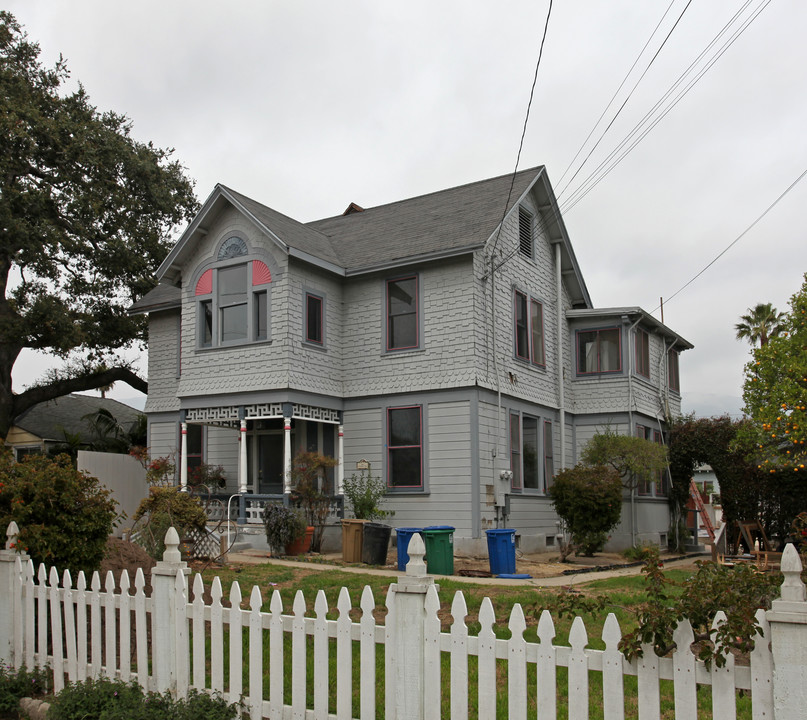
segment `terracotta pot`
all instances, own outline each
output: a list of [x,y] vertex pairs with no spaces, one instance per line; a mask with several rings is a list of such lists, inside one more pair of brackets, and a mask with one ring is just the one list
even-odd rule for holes
[[302,536],[290,544],[286,545],[285,550],[285,555],[298,555],[306,553],[310,550],[314,530],[314,526],[308,526]]

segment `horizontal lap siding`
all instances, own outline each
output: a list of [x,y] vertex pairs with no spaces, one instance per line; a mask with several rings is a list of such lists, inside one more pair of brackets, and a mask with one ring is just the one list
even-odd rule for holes
[[520,534],[529,535],[555,535],[557,531],[557,518],[550,498],[546,496],[524,495],[512,495],[510,499],[510,507],[511,511],[508,524],[509,526],[517,529]]
[[470,402],[463,402],[433,403],[428,405],[428,445],[429,497],[428,510],[424,511],[427,524],[448,525],[455,527],[457,535],[471,536],[471,453]]
[[149,452],[151,457],[155,458],[173,456],[177,456],[177,436],[178,428],[176,423],[169,422],[151,423],[149,427]]

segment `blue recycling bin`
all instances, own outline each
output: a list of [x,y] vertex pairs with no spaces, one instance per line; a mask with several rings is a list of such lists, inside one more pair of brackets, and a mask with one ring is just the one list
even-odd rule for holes
[[486,531],[489,557],[490,571],[492,575],[496,576],[504,574],[515,574],[515,529],[492,529]]
[[402,572],[406,570],[406,566],[409,561],[408,549],[409,543],[414,534],[421,532],[422,528],[408,527],[396,528],[397,565],[398,570]]

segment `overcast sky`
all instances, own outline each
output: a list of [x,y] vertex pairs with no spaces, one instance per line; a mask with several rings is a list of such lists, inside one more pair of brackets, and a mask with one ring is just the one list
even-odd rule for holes
[[[98,107],[128,114],[135,137],[175,149],[203,201],[219,181],[302,222],[340,214],[350,202],[368,207],[511,172],[515,164],[549,0],[490,2],[467,0],[228,2],[169,0],[126,3],[103,0],[6,0],[4,4],[39,44],[48,65],[61,53]],[[806,178],[704,274],[671,301],[670,297],[734,241],[807,169],[807,4],[802,0],[692,0],[608,0],[554,0],[519,169],[545,164],[595,307],[638,305],[652,313],[664,297],[664,322],[696,346],[680,358],[684,411],[704,415],[740,412],[742,377],[750,346],[735,339],[734,325],[749,306],[768,301],[783,311],[807,271]],[[575,194],[703,51],[700,71],[743,23],[733,25],[712,50],[708,46],[737,12],[749,25],[669,112],[622,161],[574,205]],[[600,126],[572,166],[572,161],[637,58],[638,63]],[[22,389],[40,365],[27,356],[15,369],[15,388]],[[625,98],[626,106],[571,183],[571,178]],[[635,86],[669,31],[673,32],[634,91]],[[131,399],[133,391],[121,385],[112,396]]]

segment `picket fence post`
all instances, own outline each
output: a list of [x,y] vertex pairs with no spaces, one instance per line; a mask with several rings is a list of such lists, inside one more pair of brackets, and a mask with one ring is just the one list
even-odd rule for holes
[[770,628],[771,647],[773,659],[773,691],[775,720],[800,720],[804,715],[807,704],[807,594],[800,576],[803,566],[795,546],[788,543],[782,556],[781,569],[784,576],[779,599],[772,602],[772,607],[766,615]]
[[[152,584],[152,616],[151,620],[152,638],[152,664],[155,683],[154,688],[157,692],[169,691],[176,696],[178,687],[188,687],[189,678],[177,678],[178,659],[177,648],[177,623],[187,623],[185,616],[179,617],[175,600],[177,573],[181,571],[184,576],[191,574],[186,562],[181,560],[178,535],[175,527],[170,527],[165,536],[165,549],[162,560],[157,562],[151,572]],[[187,673],[188,664],[185,662],[181,664]]]
[[6,532],[7,538],[4,549],[0,550],[0,586],[4,595],[0,604],[0,660],[7,665],[20,666],[23,661],[22,657],[15,657],[14,646],[15,628],[22,625],[21,587],[16,562],[19,557],[22,567],[28,562],[29,556],[24,552],[20,552],[16,547],[19,530],[16,522],[10,521]]
[[387,664],[387,676],[385,682],[387,720],[422,720],[426,715],[426,708],[429,702],[439,715],[439,698],[428,698],[425,690],[427,672],[434,672],[429,661],[429,644],[426,631],[429,604],[426,599],[440,588],[426,572],[424,543],[419,534],[414,534],[410,540],[408,552],[410,558],[406,568],[406,573],[399,582],[390,585],[387,601],[393,626],[388,633],[386,652],[392,654],[391,662]]

